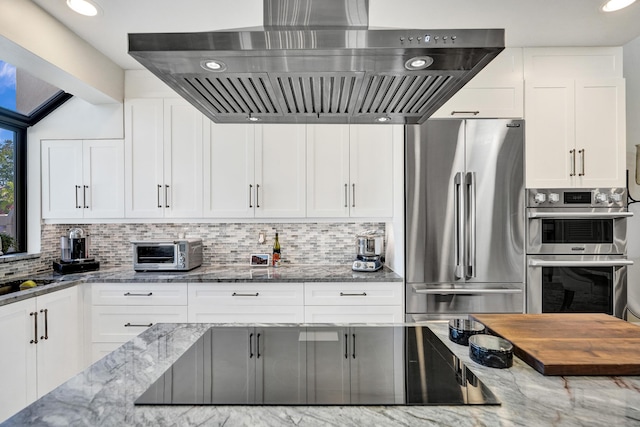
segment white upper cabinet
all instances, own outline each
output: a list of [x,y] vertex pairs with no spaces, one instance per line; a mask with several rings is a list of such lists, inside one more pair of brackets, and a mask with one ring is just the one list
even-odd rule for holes
[[525,49],[525,82],[526,184],[527,188],[620,187],[625,185],[625,157],[626,153],[625,122],[625,83],[621,76],[620,53],[619,48],[581,48],[573,49],[560,48],[556,49]]
[[273,124],[265,125],[245,124],[218,124],[210,123],[205,128],[205,216],[221,218],[244,218],[305,217],[305,125]]
[[132,218],[196,218],[202,216],[203,158],[202,130],[203,122],[202,114],[184,100],[178,99],[134,99],[125,101],[126,216]]
[[521,48],[506,48],[436,112],[431,116],[435,118],[522,118],[524,102],[523,97],[523,60]]
[[391,217],[393,213],[393,125],[307,125],[307,217]]
[[44,140],[41,147],[42,159],[42,216],[46,219],[118,218],[124,217],[124,145],[122,140]]

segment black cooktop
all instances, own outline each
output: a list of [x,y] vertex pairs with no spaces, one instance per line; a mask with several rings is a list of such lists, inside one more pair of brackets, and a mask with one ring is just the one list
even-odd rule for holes
[[229,327],[211,328],[135,401],[135,405],[499,405],[497,398],[440,340],[428,327],[412,326],[304,327],[292,326]]

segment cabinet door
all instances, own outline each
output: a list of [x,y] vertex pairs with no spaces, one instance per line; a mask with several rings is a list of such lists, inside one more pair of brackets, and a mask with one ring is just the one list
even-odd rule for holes
[[163,168],[164,163],[163,154],[163,114],[163,99],[134,99],[125,101],[125,198],[126,216],[130,218],[161,218],[164,214],[165,189],[164,185]]
[[387,404],[396,400],[396,389],[400,386],[402,367],[402,340],[399,336],[396,340],[396,331],[391,327],[358,327],[349,329],[350,377],[351,404]]
[[2,353],[0,367],[0,422],[37,399],[36,378],[36,349],[38,344],[30,342],[35,339],[35,316],[31,314],[36,312],[36,306],[35,299],[29,299],[0,307],[0,341],[2,345]]
[[526,183],[526,188],[566,188],[574,185],[578,158],[578,154],[575,150],[575,106],[574,80],[559,80],[557,81],[531,81],[525,83],[525,99]]
[[350,390],[348,334],[348,328],[334,327],[318,327],[301,335],[300,340],[306,342],[307,364],[307,399],[310,404],[345,404],[350,402]]
[[307,125],[307,165],[306,169],[307,183],[307,217],[349,217],[349,125]]
[[393,217],[393,125],[351,125],[350,130],[350,217]]
[[83,145],[81,140],[43,140],[41,149],[42,157],[42,218],[82,218],[83,214],[82,195],[83,175]]
[[306,189],[305,179],[306,135],[305,125],[288,125],[270,124],[261,126],[255,130],[260,134],[256,136],[256,208],[255,213],[256,217],[270,218],[275,217],[304,217],[306,209],[305,197]]
[[210,390],[211,401],[220,404],[236,404],[251,403],[255,401],[256,362],[257,358],[255,332],[253,328],[213,328],[208,331],[211,337],[210,351],[211,355],[211,374],[205,376],[205,389]]
[[256,385],[256,401],[266,404],[305,404],[307,399],[306,392],[306,347],[305,342],[300,340],[300,335],[307,328],[266,328],[256,328],[256,358],[257,362]]
[[79,288],[76,286],[37,297],[39,343],[37,347],[37,382],[38,398],[49,392],[79,372],[81,365],[81,318],[78,294]]
[[83,187],[82,191],[84,203],[84,218],[124,218],[124,142],[120,140],[96,140],[83,142]]
[[165,217],[173,218],[202,218],[203,174],[203,135],[202,131],[203,117],[201,113],[189,103],[181,99],[166,99],[164,103],[164,198]]
[[625,83],[624,79],[613,79],[609,80],[576,81],[576,125],[577,173],[580,187],[604,188],[609,187],[624,187],[626,183],[626,162]]
[[204,157],[205,161],[204,217],[229,218],[246,218],[254,216],[255,202],[255,182],[254,165],[255,125],[243,124],[215,124],[211,122],[205,125],[205,131],[209,134],[205,135]]

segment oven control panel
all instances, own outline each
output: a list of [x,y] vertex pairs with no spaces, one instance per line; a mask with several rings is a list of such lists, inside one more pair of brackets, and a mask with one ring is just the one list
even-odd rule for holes
[[594,208],[601,207],[618,207],[623,208],[627,206],[626,188],[600,188],[596,189],[527,189],[527,207],[558,207],[571,208],[590,207]]

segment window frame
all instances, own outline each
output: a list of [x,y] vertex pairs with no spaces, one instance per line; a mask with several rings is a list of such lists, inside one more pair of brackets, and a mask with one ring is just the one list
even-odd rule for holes
[[61,90],[46,102],[36,109],[28,116],[0,107],[0,126],[10,131],[14,131],[16,136],[14,149],[15,161],[15,178],[14,195],[17,247],[14,253],[23,253],[27,252],[27,237],[28,233],[27,226],[28,221],[27,216],[27,128],[34,125],[72,97],[72,95]]

